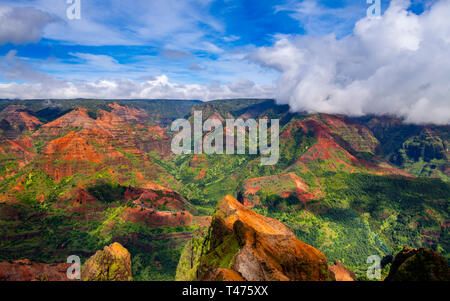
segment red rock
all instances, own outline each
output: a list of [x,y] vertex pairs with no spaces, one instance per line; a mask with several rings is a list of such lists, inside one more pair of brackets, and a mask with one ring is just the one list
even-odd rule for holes
[[87,162],[100,163],[105,157],[100,153],[85,140],[79,133],[75,132],[71,132],[65,136],[61,138],[56,139],[52,141],[44,148],[43,153],[46,156],[52,161],[59,160],[70,161]]
[[[224,276],[229,271],[217,270],[225,265],[229,266],[233,275],[237,274],[244,279],[250,281],[303,281],[308,280],[312,281],[329,280],[334,279],[328,270],[328,264],[326,258],[321,252],[297,239],[292,231],[278,221],[258,214],[244,206],[231,196],[227,196],[218,203],[211,227],[208,242],[209,248],[204,250],[200,259],[197,274],[199,280],[217,280],[220,275]],[[228,257],[230,262],[220,262]]]
[[338,261],[335,261],[334,264],[329,267],[330,271],[334,274],[336,281],[354,281],[356,280],[356,276],[353,272],[348,269]]
[[66,277],[67,270],[70,266],[70,264],[62,263],[58,264],[54,264],[34,263],[27,259],[15,261],[11,263],[7,262],[0,262],[0,281],[71,281]]

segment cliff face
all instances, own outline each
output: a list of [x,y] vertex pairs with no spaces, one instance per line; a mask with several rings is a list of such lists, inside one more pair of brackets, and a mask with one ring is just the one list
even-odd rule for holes
[[[363,271],[365,255],[369,256],[374,248],[390,255],[396,241],[402,241],[414,246],[427,245],[444,249],[443,254],[448,259],[446,236],[449,223],[447,205],[449,186],[434,179],[415,178],[407,173],[449,179],[449,126],[404,126],[400,120],[376,122],[361,118],[359,122],[340,115],[314,114],[285,114],[273,103],[242,99],[198,104],[205,120],[209,116],[219,119],[279,118],[281,127],[279,164],[263,170],[254,156],[214,156],[194,154],[175,157],[170,150],[172,133],[169,129],[172,120],[186,116],[190,108],[178,109],[182,101],[165,102],[165,109],[152,101],[122,101],[118,104],[100,101],[32,101],[25,105],[12,105],[0,113],[0,243],[0,255],[4,271],[17,267],[16,274],[39,278],[46,266],[42,264],[9,263],[25,257],[36,263],[52,259],[62,263],[69,253],[89,256],[114,241],[118,241],[131,251],[139,271],[134,274],[136,280],[172,279],[182,246],[189,240],[196,226],[210,227],[213,204],[227,193],[236,193],[243,204],[287,221],[301,240],[318,247],[329,258],[338,259],[356,271]],[[322,257],[294,238],[292,233],[270,220],[245,210],[227,199],[218,208],[211,231],[199,231],[186,249],[181,261],[179,277],[183,279],[249,280],[258,279],[310,279],[325,278],[320,261]],[[353,277],[341,264],[330,267],[338,281]],[[390,162],[404,169],[398,171]],[[159,278],[158,267],[165,278]],[[151,269],[144,265],[151,262]]]
[[183,280],[236,280],[259,281],[320,281],[333,280],[333,275],[329,272],[327,260],[321,252],[297,239],[293,233],[281,223],[275,220],[258,214],[240,204],[237,200],[230,196],[226,196],[218,205],[210,228],[208,233],[198,234],[186,247],[179,265],[178,275],[190,275],[191,279]]

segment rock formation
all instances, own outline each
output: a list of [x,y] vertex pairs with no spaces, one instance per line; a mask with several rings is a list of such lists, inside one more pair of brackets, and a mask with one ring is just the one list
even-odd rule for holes
[[356,280],[356,276],[352,271],[348,269],[342,264],[338,261],[335,261],[334,264],[329,267],[330,271],[334,274],[336,281],[354,281]]
[[182,255],[178,268],[177,280],[199,280],[203,281],[226,280],[271,281],[309,281],[334,280],[333,275],[329,272],[327,260],[321,252],[297,239],[292,231],[276,220],[262,216],[245,207],[231,196],[226,196],[218,205],[209,231],[198,233],[186,247]]
[[395,256],[388,276],[384,281],[450,281],[450,270],[447,262],[443,256],[436,252],[428,248],[412,248],[404,247],[402,251]]
[[102,250],[97,251],[96,254],[89,258],[82,267],[82,281],[133,281],[132,275],[131,260],[130,253],[120,244],[116,242],[106,247]]

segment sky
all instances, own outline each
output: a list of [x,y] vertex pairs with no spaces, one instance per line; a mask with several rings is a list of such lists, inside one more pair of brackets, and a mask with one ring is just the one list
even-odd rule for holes
[[[368,114],[394,114],[405,118],[408,122],[450,124],[450,0],[381,0],[381,17],[371,17],[366,14],[372,0],[135,0],[0,0],[0,98],[104,98],[113,99],[158,98],[210,100],[228,98],[275,98],[278,103],[290,105],[292,111],[339,113],[357,116]],[[72,1],[80,2],[80,19],[70,19],[67,13]]]

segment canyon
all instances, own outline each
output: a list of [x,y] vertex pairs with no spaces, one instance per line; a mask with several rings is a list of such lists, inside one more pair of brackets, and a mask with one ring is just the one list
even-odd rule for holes
[[[387,277],[391,263],[388,259],[403,246],[432,248],[448,260],[450,255],[448,203],[450,192],[449,125],[409,125],[392,116],[367,116],[356,118],[340,115],[291,113],[286,106],[277,106],[273,100],[239,99],[206,102],[157,100],[104,100],[0,101],[0,269],[3,280],[32,280],[39,277],[60,280],[67,256],[75,254],[86,260],[105,247],[117,242],[130,252],[134,280],[174,280],[177,276],[177,269],[187,257],[199,265],[185,270],[185,277],[214,280],[305,280],[310,279],[365,280],[366,258],[374,253],[384,258],[383,277]],[[260,166],[261,154],[173,154],[170,144],[176,133],[170,130],[172,121],[181,118],[193,123],[196,110],[203,112],[203,118],[256,120],[277,119],[280,125],[280,158],[275,166]],[[306,276],[301,270],[291,270],[293,263],[303,258],[316,264]],[[198,246],[208,235],[213,244],[201,254]],[[227,254],[219,265],[214,257],[217,252]],[[267,252],[280,259],[280,264],[265,256]],[[230,134],[228,128],[223,128],[224,135]],[[202,140],[212,133],[204,132]],[[226,241],[233,250],[226,250]],[[186,252],[190,245],[191,257]]]

